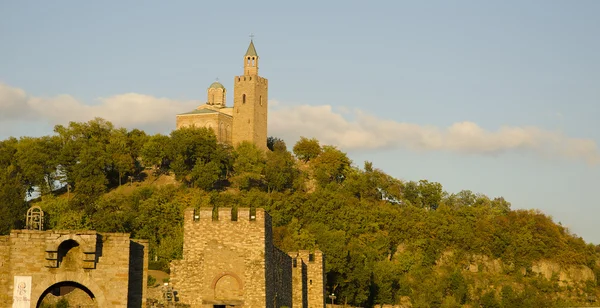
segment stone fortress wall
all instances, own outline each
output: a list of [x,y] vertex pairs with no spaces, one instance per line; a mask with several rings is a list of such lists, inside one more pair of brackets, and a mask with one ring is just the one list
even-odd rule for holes
[[[308,261],[309,255],[308,251],[302,252],[305,261],[299,257],[302,253],[295,253],[295,258],[275,247],[272,241],[272,228],[270,215],[262,209],[238,208],[220,208],[216,211],[210,208],[190,209],[185,210],[183,259],[171,262],[171,285],[178,293],[179,301],[192,307],[212,308],[216,305],[228,305],[238,307],[324,307],[324,277],[313,277],[318,272],[324,275],[324,265],[317,260],[324,260],[320,251],[315,252],[313,261]],[[297,275],[298,264],[306,270],[306,275]],[[311,290],[308,280],[312,277],[314,286]],[[323,291],[319,296],[317,289]],[[309,303],[321,303],[313,305]]]
[[41,298],[57,286],[64,285],[81,287],[91,293],[99,307],[145,307],[147,271],[148,242],[144,240],[131,240],[129,234],[117,233],[98,233],[94,231],[62,231],[12,230],[9,236],[0,236],[0,298],[0,307],[11,307],[13,302],[13,276],[31,276],[30,302],[33,308]]

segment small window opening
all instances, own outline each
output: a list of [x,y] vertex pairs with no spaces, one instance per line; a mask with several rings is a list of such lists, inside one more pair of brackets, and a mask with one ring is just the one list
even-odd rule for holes
[[238,210],[237,208],[233,208],[231,212],[231,221],[238,221]]
[[244,93],[242,96],[242,104],[245,104],[246,102],[246,96]]
[[295,257],[293,260],[293,267],[296,268],[297,266],[297,260]]
[[311,253],[310,255],[309,253],[309,262],[313,262],[315,261],[314,254],[315,253]]
[[250,221],[255,221],[256,219],[256,208],[250,208]]
[[219,218],[218,213],[218,208],[216,207],[214,207],[212,211],[212,221],[218,221]]

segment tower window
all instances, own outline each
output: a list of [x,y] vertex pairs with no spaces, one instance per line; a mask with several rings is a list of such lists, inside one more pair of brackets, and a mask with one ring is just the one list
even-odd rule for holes
[[260,106],[263,106],[262,95],[260,97]]
[[242,99],[242,104],[245,104],[246,102],[246,96],[247,95],[243,94]]

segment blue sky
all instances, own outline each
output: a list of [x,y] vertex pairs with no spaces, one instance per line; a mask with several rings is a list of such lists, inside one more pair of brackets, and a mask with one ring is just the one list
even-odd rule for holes
[[441,182],[449,193],[467,189],[493,197],[502,195],[516,208],[538,208],[588,241],[600,244],[600,228],[596,222],[600,209],[595,192],[600,182],[600,125],[596,120],[600,114],[600,31],[600,1],[463,1],[304,1],[292,3],[281,1],[0,1],[0,137],[52,134],[52,126],[102,116],[120,126],[142,128],[154,133],[168,133],[175,127],[175,114],[188,111],[206,100],[206,89],[217,77],[229,89],[228,104],[232,105],[232,77],[242,73],[242,58],[252,33],[261,60],[259,74],[269,79],[269,134],[285,138],[290,146],[302,135],[341,147],[360,167],[366,159],[393,176],[406,180],[426,179]]

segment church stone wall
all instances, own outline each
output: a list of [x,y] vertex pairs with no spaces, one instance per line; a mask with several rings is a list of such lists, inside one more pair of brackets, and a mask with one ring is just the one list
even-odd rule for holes
[[[139,280],[144,281],[147,267],[147,243],[142,241],[134,245],[139,245],[133,254],[134,260],[130,260],[130,248],[132,244],[128,234],[114,233],[97,233],[93,231],[72,232],[68,231],[53,231],[13,230],[9,236],[0,237],[0,253],[1,257],[0,274],[0,289],[2,293],[0,300],[0,307],[8,307],[12,306],[13,282],[13,276],[31,276],[32,280],[31,299],[31,304],[34,308],[41,296],[54,285],[63,282],[76,283],[83,286],[92,292],[99,307],[143,307],[146,288],[144,283],[140,287]],[[139,299],[135,300],[128,305],[128,294],[133,293],[130,289],[130,278],[137,282],[135,291]],[[61,258],[63,252],[59,249],[63,243],[74,241],[79,245],[72,248]],[[138,263],[141,261],[142,267],[131,270],[131,262]]]
[[231,116],[220,112],[213,112],[215,113],[195,114],[185,114],[176,116],[176,129],[179,129],[183,127],[207,127],[213,129],[218,142],[231,144],[232,142],[233,121]]

